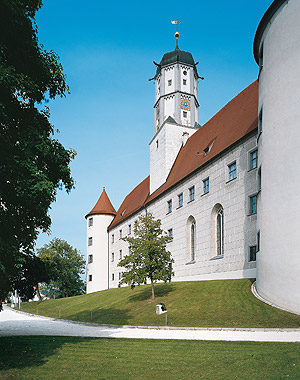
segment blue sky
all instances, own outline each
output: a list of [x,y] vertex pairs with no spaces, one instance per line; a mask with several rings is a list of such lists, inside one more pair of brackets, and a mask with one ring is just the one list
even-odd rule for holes
[[149,174],[149,144],[154,132],[153,110],[154,98],[154,83],[147,80],[155,74],[153,60],[159,62],[163,54],[175,48],[174,27],[170,21],[176,19],[181,20],[179,46],[183,50],[190,51],[198,65],[198,73],[206,79],[199,84],[200,124],[203,124],[236,95],[257,78],[258,71],[253,56],[252,49],[255,32],[260,20],[272,1],[266,0],[197,1],[193,2],[166,1],[162,2],[120,1],[108,2],[92,0],[85,2],[74,0],[44,0],[44,5],[37,15],[37,20],[39,40],[47,50],[53,49],[60,57],[72,93],[65,98],[50,101],[51,121],[61,132],[57,137],[67,148],[73,147],[78,153],[71,166],[76,188],[68,195],[60,190],[50,212],[52,219],[51,235],[41,234],[37,242],[38,248],[55,237],[64,239],[85,254],[86,246],[86,223],[84,217],[96,203],[104,185],[116,210],[126,195]]

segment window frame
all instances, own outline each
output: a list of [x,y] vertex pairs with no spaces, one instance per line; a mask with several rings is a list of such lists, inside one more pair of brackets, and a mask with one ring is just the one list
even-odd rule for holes
[[172,199],[171,199],[167,201],[167,214],[173,213],[172,212],[172,206],[173,208],[172,203]]
[[[250,151],[249,152],[249,171],[256,169],[258,169],[258,147],[255,148]],[[255,161],[256,162],[256,166],[253,166],[253,162]],[[254,160],[253,156],[256,152],[256,157]]]
[[92,227],[93,225],[93,217],[89,217],[88,220],[88,227]]
[[93,262],[93,254],[89,254],[88,257],[88,264],[94,263]]
[[[257,245],[252,245],[250,246],[249,247],[249,251],[248,260],[249,264],[251,262],[256,262],[257,258],[257,255],[256,255],[258,251],[257,249]],[[254,257],[250,255],[253,255],[253,251],[251,254],[251,249],[254,248],[255,250],[254,255],[255,259],[251,259]]]
[[184,207],[183,206],[183,193],[182,191],[179,195],[178,193],[178,208]]
[[[257,193],[249,195],[249,213],[250,217],[252,215],[256,215],[257,213]],[[254,204],[253,201],[253,200],[255,200]]]
[[203,180],[203,195],[208,194],[209,192],[209,177],[208,177],[204,179]]
[[93,244],[93,237],[88,237],[88,246],[92,246]]
[[92,282],[92,274],[89,274],[89,278],[88,281],[91,282]]
[[189,190],[189,203],[195,200],[195,185],[194,185],[190,187]]
[[[236,160],[234,161],[233,161],[227,165],[228,169],[228,182],[230,182],[236,179],[237,179],[237,164]],[[234,169],[233,170],[230,168],[234,167]]]

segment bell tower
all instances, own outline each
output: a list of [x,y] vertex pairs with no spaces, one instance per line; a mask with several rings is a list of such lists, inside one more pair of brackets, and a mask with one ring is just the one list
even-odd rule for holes
[[198,112],[199,108],[198,97],[198,80],[203,78],[198,75],[197,66],[191,53],[179,49],[178,43],[179,33],[175,32],[176,46],[174,50],[164,54],[159,64],[154,61],[156,68],[156,74],[150,81],[154,80],[155,86],[154,125],[154,136],[150,143],[150,194],[152,193],[165,182],[177,155],[181,147],[189,136],[196,132],[199,127],[199,117]]

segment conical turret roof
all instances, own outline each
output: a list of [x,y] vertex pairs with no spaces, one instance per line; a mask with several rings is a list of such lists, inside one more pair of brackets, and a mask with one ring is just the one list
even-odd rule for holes
[[107,194],[105,190],[105,188],[103,188],[103,190],[97,202],[93,208],[85,217],[86,218],[91,215],[99,215],[103,214],[115,216],[116,215],[116,211],[111,203]]

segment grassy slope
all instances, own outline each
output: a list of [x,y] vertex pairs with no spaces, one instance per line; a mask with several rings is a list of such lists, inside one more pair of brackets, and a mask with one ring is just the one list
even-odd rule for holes
[[61,318],[87,322],[91,322],[91,311],[93,311],[93,322],[108,324],[153,325],[164,325],[164,315],[159,316],[155,314],[155,305],[160,302],[164,302],[168,310],[168,324],[172,326],[229,327],[300,327],[300,317],[271,307],[256,299],[252,294],[250,288],[252,283],[250,279],[237,280],[188,282],[155,285],[156,297],[155,301],[151,299],[151,289],[149,285],[137,287],[132,290],[128,287],[117,289],[113,289],[76,297],[23,304],[23,310],[32,313],[37,313],[37,304],[39,314],[52,317],[58,317],[61,309]]
[[49,379],[54,380],[76,379],[143,380],[149,379],[164,380],[200,379],[207,380],[231,380],[235,379],[252,380],[281,380],[285,379],[298,380],[300,371],[300,343],[294,343],[215,342],[142,340],[84,338],[62,337],[14,337],[0,338],[1,347],[6,347],[0,353],[0,380],[45,380]]

